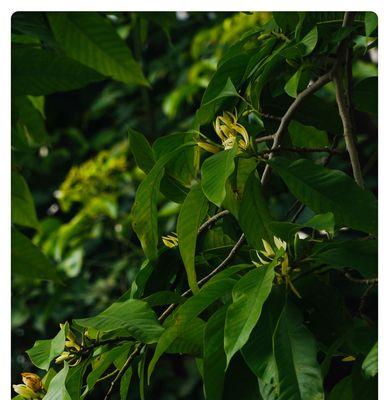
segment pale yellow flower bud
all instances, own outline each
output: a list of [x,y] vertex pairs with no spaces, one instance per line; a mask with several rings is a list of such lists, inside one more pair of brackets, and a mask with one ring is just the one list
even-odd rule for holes
[[173,232],[171,235],[164,236],[163,235],[162,240],[166,247],[171,248],[178,246],[178,241],[177,234]]
[[23,384],[16,384],[18,385],[13,385],[13,390],[19,395],[26,399],[37,399],[41,398],[40,394],[36,393],[31,389],[25,385]]

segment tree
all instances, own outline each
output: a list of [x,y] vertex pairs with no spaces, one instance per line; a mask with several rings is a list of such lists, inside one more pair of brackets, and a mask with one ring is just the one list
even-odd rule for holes
[[[135,385],[141,398],[148,398],[148,387],[166,354],[195,358],[205,398],[213,400],[234,398],[296,400],[377,398],[377,318],[376,314],[378,209],[376,197],[377,68],[371,59],[377,46],[377,16],[372,13],[334,13],[274,12],[217,16],[213,26],[193,36],[191,51],[193,58],[204,43],[216,41],[211,54],[186,67],[184,78],[163,100],[163,110],[170,119],[170,134],[163,134],[154,116],[162,111],[155,107],[148,88],[159,83],[152,78],[163,71],[164,57],[159,56],[160,65],[148,70],[144,52],[146,26],[160,25],[159,33],[171,40],[170,33],[179,28],[173,14],[18,13],[13,16],[12,78],[14,171],[12,177],[12,265],[17,291],[28,280],[50,280],[53,290],[67,293],[67,287],[58,290],[61,281],[78,276],[85,258],[86,243],[92,239],[116,242],[110,233],[115,230],[127,256],[117,270],[122,271],[130,263],[138,264],[129,288],[120,291],[117,300],[107,297],[109,304],[78,317],[74,308],[52,339],[37,340],[27,352],[33,364],[47,373],[41,381],[41,375],[23,375],[23,384],[14,387],[21,397],[76,399],[93,396],[100,386],[105,392],[97,398],[125,398]],[[109,78],[129,86],[130,93],[141,98],[145,118],[128,128],[128,141],[103,150],[80,166],[72,168],[55,196],[64,212],[80,206],[71,221],[47,221],[30,242],[31,230],[39,227],[33,197],[17,166],[27,169],[26,154],[47,140],[41,96],[61,91],[74,90]],[[189,112],[179,109],[204,89],[201,103]],[[233,34],[220,35],[223,24],[233,26]],[[127,43],[117,34],[130,27]],[[110,263],[122,252],[114,249]],[[94,246],[88,256],[100,255]],[[141,181],[134,194],[133,181]],[[88,297],[88,281],[82,289]],[[61,266],[53,268],[50,258]]]

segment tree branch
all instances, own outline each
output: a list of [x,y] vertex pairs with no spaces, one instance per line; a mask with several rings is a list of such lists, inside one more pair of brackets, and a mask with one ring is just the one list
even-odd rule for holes
[[265,136],[259,137],[255,139],[255,143],[265,142],[266,141],[274,140],[275,136],[273,135],[269,135]]
[[[308,97],[325,85],[331,81],[332,71],[330,71],[323,75],[314,82],[303,91],[297,95],[296,99],[292,103],[282,118],[279,126],[274,136],[274,140],[272,150],[276,149],[280,144],[283,138],[289,124],[294,114],[298,108],[304,101]],[[266,164],[261,180],[262,185],[266,184],[270,175],[270,165]],[[272,158],[272,153],[271,151],[268,158]]]
[[216,214],[211,217],[200,226],[198,230],[198,235],[202,233],[204,231],[212,226],[217,220],[230,213],[228,210],[223,210]]
[[344,153],[340,150],[334,149],[327,147],[310,148],[304,147],[295,147],[291,148],[285,147],[278,147],[273,149],[264,150],[259,153],[260,155],[264,155],[274,153],[285,151],[287,152],[308,153],[321,152],[325,152],[334,155],[340,155]]

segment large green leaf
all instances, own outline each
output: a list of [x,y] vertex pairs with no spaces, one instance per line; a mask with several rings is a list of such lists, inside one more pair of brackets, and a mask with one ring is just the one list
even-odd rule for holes
[[26,182],[24,178],[17,172],[13,170],[11,177],[11,199],[12,205],[11,209],[12,223],[33,228],[37,228],[39,224],[37,218],[33,199]]
[[45,400],[74,400],[70,396],[66,388],[65,384],[67,376],[69,371],[69,366],[65,361],[64,366],[60,372],[52,379],[50,383],[49,388],[46,394],[43,398]]
[[340,225],[344,225],[354,229],[374,234],[377,234],[378,212],[377,200],[372,193],[359,187],[350,177],[341,171],[328,169],[314,163],[309,160],[303,159],[293,161],[280,157],[276,157],[268,161],[271,166],[282,178],[294,196],[310,208],[317,213],[333,212],[336,223]]
[[269,228],[269,224],[271,221],[271,217],[265,200],[261,192],[260,183],[256,176],[256,171],[253,171],[246,182],[242,200],[239,211],[239,223],[243,231],[250,246],[258,250],[262,248],[262,239],[269,241],[272,236]]
[[137,64],[125,42],[120,38],[109,21],[109,20],[94,12],[57,12],[47,14],[52,30],[57,41],[63,48],[68,56],[95,70],[104,75],[129,84],[135,84],[148,85],[139,65]]
[[222,400],[225,374],[226,360],[223,343],[224,337],[224,327],[226,311],[226,308],[221,308],[210,317],[206,325],[204,335],[203,379],[205,396],[207,400]]
[[198,291],[198,288],[194,261],[195,255],[198,229],[206,214],[208,209],[208,200],[204,195],[200,185],[199,184],[195,184],[190,191],[181,208],[178,219],[177,226],[177,233],[180,253],[186,270],[189,286],[194,293]]
[[320,147],[324,147],[329,145],[328,140],[327,133],[312,126],[303,125],[297,121],[293,120],[288,127],[289,132],[293,145],[297,147],[313,147],[311,148]]
[[97,81],[104,79],[104,76],[95,71],[72,59],[53,52],[34,48],[28,48],[18,47],[12,49],[12,65],[11,69],[12,83],[12,92],[16,95],[22,95],[26,94],[36,96],[48,94],[60,91],[67,91],[77,89]]
[[20,275],[28,279],[38,279],[59,281],[58,275],[54,267],[42,252],[25,236],[14,228],[11,229],[11,253],[12,273]]
[[96,329],[102,332],[113,332],[119,330],[125,330],[136,339],[144,343],[152,343],[156,342],[164,330],[157,320],[155,313],[151,309],[146,302],[134,299],[130,299],[123,302],[115,302],[105,310],[96,316],[88,318],[74,320],[77,324],[84,327],[88,327]]
[[290,304],[286,304],[285,307],[281,313],[273,339],[274,353],[278,371],[279,385],[279,395],[278,400],[324,400],[324,394],[322,384],[321,370],[317,361],[317,353],[315,341],[312,335],[304,325],[302,316],[297,308]]
[[130,128],[129,131],[129,146],[132,153],[135,159],[137,166],[147,174],[151,170],[155,163],[153,151],[150,145],[145,136],[135,130]]
[[157,258],[158,232],[157,209],[157,197],[160,187],[160,183],[164,173],[164,166],[173,156],[187,147],[195,145],[192,143],[186,143],[161,157],[155,164],[149,173],[138,188],[133,206],[131,211],[132,219],[132,226],[140,241],[144,252],[147,258],[151,260]]
[[368,354],[363,362],[362,367],[363,370],[365,375],[369,377],[374,377],[378,372],[378,342],[376,342]]
[[124,374],[121,379],[120,384],[120,400],[127,400],[127,397],[132,376],[132,367],[129,367]]
[[227,366],[234,354],[238,351],[245,345],[261,314],[262,308],[271,291],[274,275],[274,268],[278,261],[276,258],[273,262],[267,265],[253,270],[247,273],[237,282],[233,289],[232,293],[233,303],[228,307],[227,312],[224,333],[225,331],[224,346],[227,358]]
[[66,337],[65,334],[65,327],[63,327],[57,334],[53,339],[37,340],[32,348],[27,351],[32,363],[39,368],[46,370],[50,369],[50,364],[53,359],[61,354],[64,349]]
[[201,171],[203,192],[210,201],[220,207],[226,196],[226,182],[228,177],[233,173],[235,166],[234,159],[237,152],[236,143],[233,148],[216,153],[205,160],[202,165]]
[[356,84],[353,91],[353,99],[355,104],[355,108],[360,111],[376,114],[378,113],[378,77],[369,77],[361,81]]

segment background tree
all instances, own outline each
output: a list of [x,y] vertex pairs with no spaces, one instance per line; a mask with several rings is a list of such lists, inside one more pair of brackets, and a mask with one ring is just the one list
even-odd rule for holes
[[[49,399],[118,398],[297,399],[376,399],[377,349],[377,119],[377,16],[372,13],[294,13],[15,13],[12,22],[12,279],[13,380],[20,395]],[[23,375],[23,385],[18,373],[29,370],[40,375]]]

